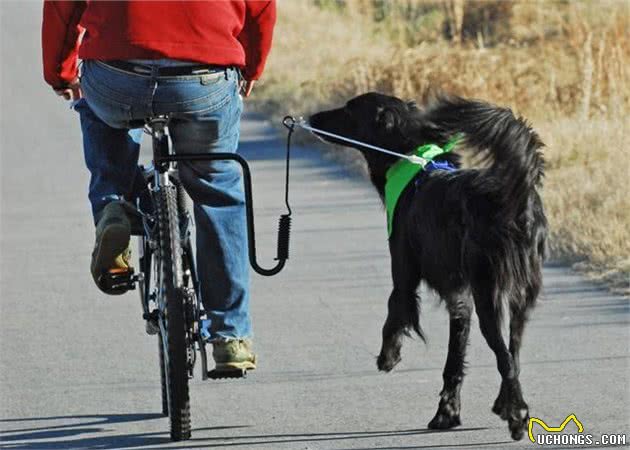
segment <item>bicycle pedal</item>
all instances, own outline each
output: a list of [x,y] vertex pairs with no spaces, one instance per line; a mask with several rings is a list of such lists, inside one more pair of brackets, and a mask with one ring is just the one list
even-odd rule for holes
[[99,283],[108,291],[115,291],[124,292],[128,290],[134,290],[137,282],[142,280],[141,274],[134,274],[133,268],[119,270],[121,269],[115,269],[102,273]]
[[245,369],[233,368],[235,369],[227,369],[217,370],[215,369],[208,372],[208,378],[216,380],[217,379],[227,379],[242,378],[246,378],[247,374],[247,370]]

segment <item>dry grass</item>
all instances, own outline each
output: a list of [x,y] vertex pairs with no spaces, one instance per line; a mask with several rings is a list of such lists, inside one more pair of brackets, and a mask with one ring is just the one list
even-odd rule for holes
[[517,2],[452,0],[447,2],[404,0],[385,2],[370,0],[339,1],[335,0],[301,1],[285,0],[279,2],[279,19],[274,46],[265,77],[255,96],[257,106],[277,117],[290,113],[298,115],[343,102],[351,96],[373,89],[407,98],[421,100],[437,89],[507,105],[531,120],[546,142],[547,176],[544,195],[552,232],[552,256],[578,265],[609,284],[627,290],[630,284],[630,241],[626,237],[630,223],[630,206],[626,185],[630,175],[630,123],[628,116],[630,109],[630,3],[623,1],[588,1],[554,2],[538,0]]
[[628,290],[628,275],[630,271],[630,242],[628,235],[630,220],[630,198],[627,187],[629,178],[630,158],[627,153],[630,146],[629,120],[579,120],[565,119],[539,125],[539,130],[547,144],[546,156],[548,164],[544,194],[545,204],[550,222],[552,255],[572,263],[578,263],[578,268],[585,270],[596,279],[607,283],[621,290]]

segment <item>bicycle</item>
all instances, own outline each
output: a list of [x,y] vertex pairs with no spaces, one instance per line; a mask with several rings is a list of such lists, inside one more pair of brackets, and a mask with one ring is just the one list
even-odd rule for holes
[[136,219],[131,234],[138,236],[139,257],[138,274],[131,270],[106,274],[105,282],[109,288],[130,290],[138,287],[147,334],[158,335],[162,407],[162,415],[170,417],[170,437],[174,442],[191,438],[191,421],[188,380],[193,377],[198,351],[201,356],[201,379],[240,378],[246,376],[246,370],[236,369],[229,371],[208,371],[205,342],[200,332],[200,325],[205,315],[199,300],[199,287],[191,241],[192,218],[186,207],[185,193],[177,176],[176,163],[183,161],[233,160],[240,164],[243,173],[250,263],[254,270],[261,275],[271,276],[280,272],[288,259],[291,211],[288,201],[290,134],[287,145],[285,201],[288,212],[280,217],[276,264],[271,270],[260,267],[257,262],[256,255],[251,173],[246,160],[236,153],[176,154],[171,153],[167,131],[170,118],[166,115],[146,119],[143,124],[137,123],[152,137],[153,157],[151,165],[143,170],[150,194],[152,207],[150,211],[143,210],[138,200],[130,214]]

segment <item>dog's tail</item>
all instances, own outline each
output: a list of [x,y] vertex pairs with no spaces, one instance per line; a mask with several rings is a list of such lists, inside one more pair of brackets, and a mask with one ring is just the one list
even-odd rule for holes
[[511,110],[486,103],[448,96],[440,96],[426,111],[424,119],[435,134],[445,141],[458,133],[463,133],[463,143],[489,163],[488,173],[499,182],[499,194],[503,212],[505,218],[513,219],[526,208],[529,196],[533,188],[541,184],[544,172],[544,162],[540,149],[545,145],[524,119],[515,117]]

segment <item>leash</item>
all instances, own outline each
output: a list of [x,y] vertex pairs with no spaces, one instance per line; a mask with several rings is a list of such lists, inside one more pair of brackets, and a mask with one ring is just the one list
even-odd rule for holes
[[283,120],[284,126],[288,128],[291,134],[295,126],[297,126],[311,132],[331,137],[356,145],[406,160],[414,164],[425,166],[430,160],[421,157],[416,155],[410,155],[397,153],[393,151],[359,141],[316,128],[312,127],[301,117],[297,119],[291,116],[286,116]]
[[428,167],[430,163],[437,164],[432,160],[439,156],[450,152],[461,140],[462,134],[458,133],[453,136],[442,147],[432,143],[422,145],[416,148],[412,154],[402,154],[386,149],[310,126],[302,117],[297,119],[292,116],[285,116],[282,123],[289,131],[287,139],[287,178],[286,183],[288,196],[288,168],[291,137],[296,127],[315,133],[327,136],[362,147],[400,158],[397,162],[390,167],[386,173],[385,194],[385,202],[387,214],[388,236],[392,236],[394,212],[399,198],[406,187],[416,176],[419,172]]

